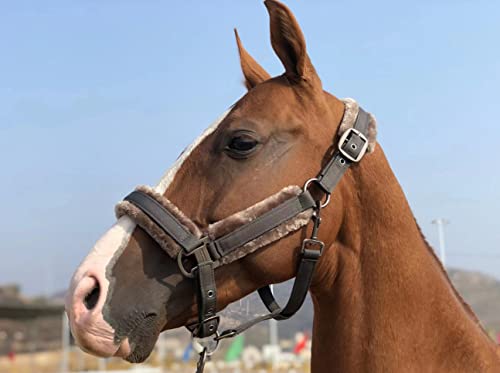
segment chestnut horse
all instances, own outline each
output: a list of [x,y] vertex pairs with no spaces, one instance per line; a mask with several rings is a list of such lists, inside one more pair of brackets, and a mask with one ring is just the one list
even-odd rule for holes
[[[371,143],[371,153],[347,171],[324,210],[320,238],[326,246],[316,269],[310,289],[314,305],[312,372],[500,372],[500,360],[497,348],[484,331],[477,319],[453,287],[441,265],[421,233],[402,190],[381,148]],[[285,74],[273,78],[247,53],[236,34],[247,94],[190,146],[155,187],[156,192],[169,199],[200,227],[205,227],[270,196],[288,185],[303,185],[305,180],[315,176],[327,160],[349,106],[357,107],[353,101],[343,101],[324,91],[320,80],[308,56],[302,31],[289,9],[276,0],[265,0],[269,14],[272,47],[285,68]],[[99,356],[118,356],[133,362],[142,362],[151,352],[160,332],[196,321],[197,312],[194,290],[190,280],[182,276],[176,263],[162,250],[154,239],[125,215],[100,239],[73,276],[66,301],[66,308],[74,337],[82,349]],[[221,309],[263,286],[288,280],[295,276],[301,242],[308,228],[304,227],[245,257],[215,270],[218,291],[217,310]]]

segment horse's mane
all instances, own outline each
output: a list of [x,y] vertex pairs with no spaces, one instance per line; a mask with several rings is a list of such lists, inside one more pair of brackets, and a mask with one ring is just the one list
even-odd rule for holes
[[440,270],[453,292],[455,296],[460,302],[464,308],[467,313],[472,319],[481,329],[485,334],[487,334],[476,314],[474,312],[471,307],[463,298],[452,283],[441,261],[437,256],[434,250],[423,233],[421,228],[415,217],[415,222],[422,239],[424,242],[430,255],[434,258],[437,263]]

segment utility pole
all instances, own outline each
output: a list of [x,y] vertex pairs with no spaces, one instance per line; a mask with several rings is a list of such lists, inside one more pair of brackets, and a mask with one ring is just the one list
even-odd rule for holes
[[444,268],[446,265],[446,255],[445,240],[444,227],[449,224],[448,220],[441,218],[440,218],[432,220],[432,224],[436,224],[438,229],[439,243],[440,258]]
[[[278,329],[277,320],[276,320],[272,318],[269,321],[269,336],[270,340],[269,341],[271,346],[273,346],[272,369],[273,370],[275,369],[278,358],[278,355],[277,357],[279,343],[278,338]],[[271,292],[274,294],[274,286],[270,285]]]
[[[274,346],[278,346],[278,329],[277,320],[276,320],[272,318],[269,321],[269,329],[270,345]],[[274,295],[274,286],[270,284],[271,291]]]

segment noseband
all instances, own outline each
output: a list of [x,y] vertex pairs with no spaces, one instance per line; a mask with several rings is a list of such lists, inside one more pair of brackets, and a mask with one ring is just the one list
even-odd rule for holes
[[[305,299],[312,280],[315,267],[323,251],[324,244],[317,236],[321,221],[320,210],[329,203],[332,192],[349,167],[363,158],[369,145],[369,128],[372,117],[359,107],[354,125],[344,131],[339,140],[337,149],[317,176],[307,181],[302,189],[296,186],[286,188],[277,194],[217,223],[202,231],[174,205],[167,199],[150,188],[140,187],[126,197],[117,207],[117,216],[128,215],[152,237],[167,253],[171,258],[177,261],[181,273],[188,278],[193,279],[197,297],[198,323],[187,326],[195,338],[209,338],[218,342],[223,339],[233,337],[262,321],[270,319],[282,320],[290,318],[299,310]],[[258,293],[269,313],[222,332],[218,333],[219,319],[216,310],[217,293],[214,269],[239,259],[261,248],[308,224],[311,220],[313,224],[311,237],[303,240],[300,252],[297,272],[289,300],[284,307],[278,305],[268,285],[259,289]],[[308,189],[314,183],[327,198],[323,201],[316,200]],[[232,222],[235,227],[228,232],[217,231],[218,224],[226,221]],[[206,345],[200,355],[198,371],[202,371],[206,355],[211,353]],[[185,269],[186,258],[192,258],[195,263],[192,269]]]

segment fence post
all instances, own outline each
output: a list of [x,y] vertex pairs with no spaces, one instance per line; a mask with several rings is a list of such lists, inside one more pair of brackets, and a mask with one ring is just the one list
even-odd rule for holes
[[62,334],[61,338],[62,352],[60,368],[60,373],[67,373],[69,370],[69,358],[70,338],[69,321],[66,312],[63,312],[62,317]]

